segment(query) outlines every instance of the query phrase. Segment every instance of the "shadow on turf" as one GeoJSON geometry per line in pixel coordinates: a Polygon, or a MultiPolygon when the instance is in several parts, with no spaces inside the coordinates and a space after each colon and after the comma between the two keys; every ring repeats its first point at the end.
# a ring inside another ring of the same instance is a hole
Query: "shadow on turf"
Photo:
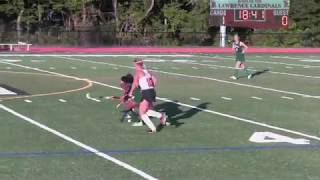
{"type": "MultiPolygon", "coordinates": [[[[255,77],[261,75],[270,71],[270,69],[263,69],[265,70],[256,71],[251,74],[253,79],[255,77]]],[[[239,77],[241,78],[248,77],[246,75],[244,76],[239,77]]]]}
{"type": "MultiPolygon", "coordinates": [[[[186,119],[190,118],[195,115],[199,112],[201,112],[201,110],[193,108],[191,108],[187,110],[183,111],[185,110],[180,109],[180,105],[172,102],[164,102],[166,103],[157,104],[154,108],[159,111],[165,111],[169,118],[170,123],[176,127],[177,128],[184,124],[184,122],[180,122],[180,120],[186,119]]],[[[206,109],[207,107],[210,103],[206,102],[207,103],[202,103],[196,106],[197,108],[206,109]]],[[[161,126],[159,130],[163,129],[161,128],[161,126]]]]}
{"type": "Polygon", "coordinates": [[[257,71],[253,73],[252,72],[252,77],[254,77],[260,75],[261,75],[270,71],[270,69],[266,69],[258,71],[257,71]]]}

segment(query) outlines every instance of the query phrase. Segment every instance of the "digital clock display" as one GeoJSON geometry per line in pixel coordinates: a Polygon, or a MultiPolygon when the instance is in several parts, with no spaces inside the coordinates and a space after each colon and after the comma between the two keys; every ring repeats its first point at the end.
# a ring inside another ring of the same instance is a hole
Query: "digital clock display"
{"type": "Polygon", "coordinates": [[[266,10],[259,10],[247,9],[249,10],[243,9],[238,9],[234,10],[234,21],[260,21],[264,22],[266,20],[265,11],[266,10]]]}
{"type": "Polygon", "coordinates": [[[209,24],[212,26],[217,26],[224,25],[234,27],[245,27],[261,29],[271,29],[288,28],[289,24],[289,20],[288,16],[289,12],[289,0],[210,0],[210,13],[209,24]]]}

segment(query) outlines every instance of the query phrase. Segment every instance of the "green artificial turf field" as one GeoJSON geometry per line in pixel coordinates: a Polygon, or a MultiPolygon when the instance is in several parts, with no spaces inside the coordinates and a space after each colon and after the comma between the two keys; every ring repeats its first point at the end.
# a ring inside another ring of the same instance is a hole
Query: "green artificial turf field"
{"type": "Polygon", "coordinates": [[[145,178],[170,179],[263,180],[303,180],[320,180],[319,168],[320,164],[320,95],[319,91],[320,79],[320,55],[315,54],[297,55],[267,55],[255,54],[247,55],[248,66],[254,74],[254,78],[249,80],[245,77],[235,80],[228,78],[233,74],[234,56],[219,54],[148,54],[140,55],[112,54],[92,55],[52,54],[48,55],[0,54],[0,87],[20,93],[16,95],[0,95],[0,179],[42,179],[84,180],[99,179],[140,179],[145,178]],[[154,109],[166,112],[171,123],[156,134],[148,135],[146,127],[132,127],[129,122],[120,123],[121,111],[116,109],[116,101],[98,99],[99,96],[121,95],[118,88],[120,76],[133,72],[132,59],[137,56],[143,58],[148,68],[152,70],[159,80],[157,91],[158,99],[154,109]],[[263,134],[261,142],[253,142],[252,134],[263,134]]]}

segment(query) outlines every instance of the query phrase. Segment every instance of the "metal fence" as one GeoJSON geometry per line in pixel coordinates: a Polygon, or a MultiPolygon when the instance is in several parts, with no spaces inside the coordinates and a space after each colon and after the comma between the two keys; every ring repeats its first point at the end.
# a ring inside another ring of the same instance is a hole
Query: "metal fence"
{"type": "MultiPolygon", "coordinates": [[[[181,32],[177,33],[167,32],[156,32],[134,33],[115,32],[95,30],[96,31],[66,31],[51,29],[53,30],[37,31],[32,33],[11,31],[7,32],[0,32],[0,43],[18,42],[18,41],[31,43],[35,45],[44,46],[76,46],[87,47],[110,46],[215,46],[219,46],[219,36],[218,32],[213,33],[201,32],[181,32]]],[[[293,33],[251,33],[249,34],[242,35],[242,39],[251,46],[262,47],[308,47],[317,46],[320,42],[313,42],[309,34],[293,33]]],[[[230,32],[227,39],[232,40],[232,35],[230,32]]]]}

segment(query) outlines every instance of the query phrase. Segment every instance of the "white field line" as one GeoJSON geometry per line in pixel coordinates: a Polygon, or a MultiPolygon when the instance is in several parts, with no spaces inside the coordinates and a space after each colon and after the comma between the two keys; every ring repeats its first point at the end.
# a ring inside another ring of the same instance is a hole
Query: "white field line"
{"type": "Polygon", "coordinates": [[[283,99],[295,100],[293,99],[295,98],[284,96],[280,97],[283,99]]]}
{"type": "MultiPolygon", "coordinates": [[[[164,74],[168,74],[170,75],[186,77],[191,78],[201,79],[214,81],[222,83],[230,84],[240,86],[258,89],[275,92],[286,94],[294,95],[298,96],[311,98],[320,99],[320,96],[315,96],[301,93],[288,91],[275,89],[266,87],[258,86],[247,84],[240,83],[229,81],[213,78],[201,76],[190,75],[178,73],[164,71],[158,70],[152,70],[152,71],[164,74]]],[[[107,65],[120,67],[134,69],[133,67],[129,66],[122,65],[109,63],[103,62],[86,60],[73,58],[64,57],[60,57],[58,58],[65,59],[73,60],[75,61],[99,64],[105,64],[107,65]]],[[[3,62],[2,63],[10,64],[12,63],[3,62]]]]}
{"type": "Polygon", "coordinates": [[[253,96],[251,96],[252,99],[262,100],[264,99],[259,97],[253,96]]]}
{"type": "MultiPolygon", "coordinates": [[[[315,68],[319,68],[320,66],[305,65],[301,64],[284,63],[282,62],[266,61],[257,61],[251,60],[248,62],[259,63],[269,64],[284,65],[291,66],[304,67],[315,68]]],[[[234,58],[219,57],[215,57],[202,55],[196,55],[199,57],[203,57],[216,59],[229,60],[234,60],[234,58]]]]}
{"type": "Polygon", "coordinates": [[[59,99],[60,102],[66,103],[67,101],[63,99],[59,99]]]}
{"type": "Polygon", "coordinates": [[[257,63],[270,64],[282,65],[291,66],[302,67],[315,68],[319,68],[320,66],[306,65],[300,64],[284,63],[280,62],[268,61],[252,61],[250,60],[249,62],[257,63]]]}
{"type": "Polygon", "coordinates": [[[56,57],[60,56],[71,57],[194,57],[194,55],[188,54],[99,54],[101,55],[97,54],[0,54],[0,57],[56,57]]]}
{"type": "Polygon", "coordinates": [[[24,101],[28,103],[32,103],[32,101],[27,99],[25,100],[24,101]]]}
{"type": "MultiPolygon", "coordinates": [[[[178,102],[170,100],[167,98],[163,98],[157,97],[157,99],[163,101],[172,103],[186,107],[187,107],[199,110],[205,112],[209,113],[228,118],[233,119],[239,121],[245,122],[247,123],[272,129],[289,133],[316,140],[320,141],[320,137],[303,133],[298,131],[288,129],[275,126],[264,123],[258,122],[252,120],[239,117],[219,112],[211,110],[201,108],[191,105],[178,102]]],[[[33,70],[42,72],[46,72],[50,74],[59,75],[63,77],[69,77],[81,79],[79,77],[71,76],[55,72],[52,72],[44,70],[37,68],[15,64],[12,65],[14,65],[28,69],[32,69],[33,70]]],[[[95,84],[119,90],[121,90],[121,88],[111,85],[96,81],[90,80],[88,80],[95,84]]]]}
{"type": "Polygon", "coordinates": [[[201,99],[193,97],[190,97],[190,99],[196,101],[200,101],[201,99]]]}
{"type": "Polygon", "coordinates": [[[232,98],[226,97],[220,97],[225,100],[230,101],[232,100],[232,98]]]}
{"type": "MultiPolygon", "coordinates": [[[[320,79],[320,76],[314,76],[299,74],[290,73],[282,72],[273,71],[269,71],[269,73],[276,74],[286,75],[290,76],[299,77],[309,78],[320,79]]],[[[197,63],[191,62],[185,62],[181,64],[184,64],[197,65],[211,67],[215,67],[231,69],[235,69],[235,68],[230,66],[226,66],[210,64],[197,63]]],[[[249,69],[253,71],[257,71],[259,70],[253,69],[249,69]]]]}
{"type": "Polygon", "coordinates": [[[300,60],[298,61],[305,62],[320,62],[320,60],[300,60]]]}
{"type": "Polygon", "coordinates": [[[101,102],[101,100],[94,98],[91,97],[89,92],[88,94],[87,92],[86,97],[87,99],[98,102],[101,102]]]}
{"type": "Polygon", "coordinates": [[[7,112],[28,122],[36,126],[53,134],[61,138],[82,148],[95,154],[124,168],[146,179],[151,180],[156,180],[156,178],[126,163],[121,161],[98,150],[92,147],[78,141],[58,131],[38,122],[32,119],[17,112],[12,109],[1,104],[0,103],[0,108],[7,112]]]}
{"type": "Polygon", "coordinates": [[[197,70],[200,68],[194,67],[191,68],[197,70]]]}
{"type": "Polygon", "coordinates": [[[308,60],[306,61],[311,60],[311,61],[314,60],[319,60],[317,59],[313,59],[300,57],[296,57],[282,56],[269,56],[272,58],[279,58],[284,59],[299,60],[308,60]]]}

